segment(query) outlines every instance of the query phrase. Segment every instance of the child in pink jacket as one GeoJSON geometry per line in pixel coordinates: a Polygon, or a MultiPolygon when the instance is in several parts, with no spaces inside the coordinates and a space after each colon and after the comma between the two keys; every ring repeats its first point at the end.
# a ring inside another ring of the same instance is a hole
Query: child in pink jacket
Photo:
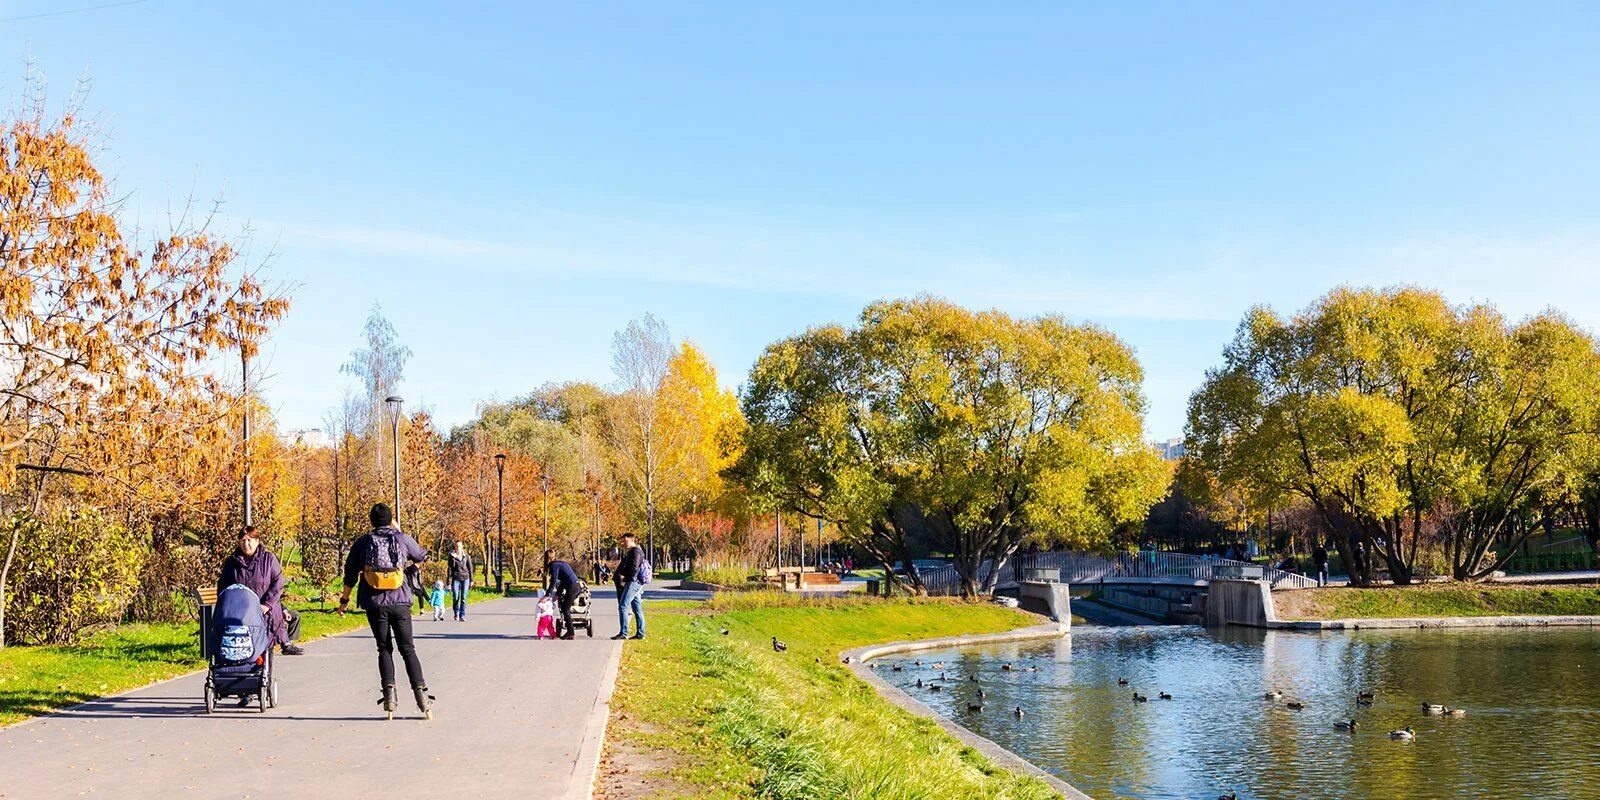
{"type": "Polygon", "coordinates": [[[555,614],[556,610],[554,600],[551,594],[547,593],[538,600],[537,609],[538,616],[537,621],[536,638],[541,639],[549,638],[553,639],[556,635],[555,626],[555,614]]]}

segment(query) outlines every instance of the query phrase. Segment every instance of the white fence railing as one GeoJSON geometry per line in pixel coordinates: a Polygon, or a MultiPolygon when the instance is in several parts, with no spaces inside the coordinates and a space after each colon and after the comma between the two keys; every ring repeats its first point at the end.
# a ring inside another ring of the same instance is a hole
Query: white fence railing
{"type": "MultiPolygon", "coordinates": [[[[1217,579],[1243,579],[1266,580],[1273,589],[1315,588],[1318,584],[1314,578],[1253,563],[1212,557],[1153,551],[1107,555],[1079,552],[1050,552],[1020,555],[1008,560],[1001,570],[995,585],[1004,587],[1015,584],[1019,576],[1031,580],[1049,580],[1075,584],[1091,583],[1122,578],[1143,578],[1206,581],[1217,579]]],[[[952,564],[921,571],[924,586],[931,595],[952,595],[961,593],[961,575],[952,564]]],[[[979,570],[979,586],[985,585],[994,568],[993,559],[984,561],[979,570]]]]}

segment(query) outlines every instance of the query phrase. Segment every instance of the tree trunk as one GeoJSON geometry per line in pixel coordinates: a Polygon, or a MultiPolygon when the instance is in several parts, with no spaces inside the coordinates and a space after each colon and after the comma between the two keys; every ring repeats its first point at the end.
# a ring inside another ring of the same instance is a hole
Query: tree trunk
{"type": "Polygon", "coordinates": [[[5,612],[7,581],[21,534],[21,526],[12,521],[7,521],[12,523],[12,530],[3,567],[0,567],[0,649],[4,649],[6,645],[5,612]]]}

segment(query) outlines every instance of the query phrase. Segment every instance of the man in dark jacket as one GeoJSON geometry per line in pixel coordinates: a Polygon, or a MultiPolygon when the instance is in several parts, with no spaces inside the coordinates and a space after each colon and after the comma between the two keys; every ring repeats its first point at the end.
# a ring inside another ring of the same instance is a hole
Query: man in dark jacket
{"type": "Polygon", "coordinates": [[[255,526],[246,526],[241,533],[238,549],[224,561],[217,583],[218,593],[230,585],[242,584],[257,594],[274,640],[284,655],[300,655],[304,651],[294,643],[298,638],[300,623],[299,615],[284,608],[281,601],[284,584],[283,569],[278,558],[261,544],[255,526]]]}
{"type": "Polygon", "coordinates": [[[619,606],[620,630],[612,639],[619,640],[628,639],[628,616],[631,609],[635,621],[635,632],[631,639],[645,639],[645,622],[642,609],[643,584],[639,573],[646,558],[633,533],[623,534],[624,553],[613,573],[613,582],[616,588],[619,606]]]}
{"type": "Polygon", "coordinates": [[[467,606],[467,599],[471,584],[473,564],[470,555],[461,541],[457,541],[449,556],[448,573],[453,599],[453,608],[454,616],[457,621],[465,621],[467,606]]]}
{"type": "Polygon", "coordinates": [[[551,551],[547,550],[542,554],[545,564],[545,593],[553,593],[561,615],[562,627],[561,639],[575,639],[572,618],[572,607],[578,592],[579,579],[570,564],[563,560],[554,559],[551,551]]]}
{"type": "Polygon", "coordinates": [[[404,574],[406,566],[425,562],[428,554],[414,539],[393,526],[393,513],[387,505],[380,503],[372,507],[369,517],[374,529],[356,540],[347,557],[344,572],[344,589],[338,610],[343,613],[348,609],[351,589],[360,584],[356,602],[365,611],[378,648],[378,664],[383,695],[380,702],[391,715],[396,706],[393,649],[399,649],[419,710],[430,716],[427,687],[413,640],[411,610],[413,591],[404,574]]]}
{"type": "Polygon", "coordinates": [[[1324,545],[1319,542],[1315,546],[1312,553],[1312,558],[1316,569],[1319,586],[1327,586],[1328,574],[1329,554],[1324,545]]]}

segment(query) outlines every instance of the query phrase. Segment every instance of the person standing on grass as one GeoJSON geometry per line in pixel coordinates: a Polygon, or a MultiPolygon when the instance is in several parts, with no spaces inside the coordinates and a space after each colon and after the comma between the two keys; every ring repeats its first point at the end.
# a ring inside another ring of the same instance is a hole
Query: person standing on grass
{"type": "Polygon", "coordinates": [[[1328,581],[1328,570],[1329,556],[1328,552],[1322,543],[1318,542],[1314,548],[1312,554],[1312,558],[1316,569],[1318,584],[1320,586],[1326,586],[1328,581]]]}
{"type": "Polygon", "coordinates": [[[636,536],[630,532],[622,536],[624,552],[612,576],[618,599],[620,629],[614,640],[632,639],[641,640],[645,638],[646,627],[643,612],[642,595],[649,565],[644,553],[638,545],[636,536]],[[628,620],[630,609],[636,622],[634,634],[630,637],[628,633],[628,620]]]}
{"type": "Polygon", "coordinates": [[[282,565],[278,558],[261,544],[255,527],[251,524],[242,530],[238,547],[224,562],[217,583],[218,594],[230,585],[241,584],[251,589],[258,597],[274,641],[280,648],[281,653],[288,656],[301,655],[305,651],[294,643],[298,638],[300,626],[299,614],[283,608],[282,597],[285,582],[282,565]]]}
{"type": "Polygon", "coordinates": [[[456,621],[465,622],[467,607],[467,600],[472,580],[473,563],[462,541],[457,541],[449,555],[448,574],[451,588],[454,617],[456,621]]]}
{"type": "Polygon", "coordinates": [[[553,594],[561,618],[561,632],[558,638],[570,640],[575,638],[572,617],[572,607],[578,592],[579,580],[576,573],[568,562],[554,558],[550,550],[544,550],[543,557],[545,568],[545,591],[547,595],[553,594]]]}
{"type": "Polygon", "coordinates": [[[411,605],[414,599],[412,585],[406,573],[407,567],[427,561],[427,551],[412,538],[393,525],[393,513],[387,505],[380,503],[373,506],[369,515],[373,530],[357,539],[349,552],[344,569],[344,589],[338,610],[342,614],[349,608],[351,590],[359,584],[358,604],[365,612],[376,643],[382,696],[379,702],[392,717],[396,705],[395,673],[392,651],[399,649],[420,712],[431,716],[426,683],[413,640],[411,605]]]}

